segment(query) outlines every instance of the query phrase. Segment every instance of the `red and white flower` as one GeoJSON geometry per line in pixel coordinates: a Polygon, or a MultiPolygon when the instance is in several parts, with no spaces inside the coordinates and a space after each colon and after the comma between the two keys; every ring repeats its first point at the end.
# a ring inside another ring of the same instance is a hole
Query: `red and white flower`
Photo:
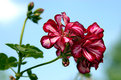
{"type": "Polygon", "coordinates": [[[55,21],[51,19],[50,19],[44,24],[43,29],[44,31],[48,33],[48,35],[42,37],[41,42],[42,46],[48,49],[49,48],[50,48],[55,45],[58,46],[59,50],[61,50],[61,52],[63,52],[65,48],[66,44],[65,46],[66,43],[70,43],[71,46],[73,43],[72,38],[73,40],[72,36],[75,36],[80,35],[78,36],[84,35],[84,32],[85,28],[78,22],[70,22],[70,18],[68,16],[67,17],[65,12],[64,12],[61,14],[57,14],[55,17],[55,21]],[[65,24],[64,26],[61,22],[62,18],[65,24]],[[65,28],[64,30],[62,29],[65,28]]]}
{"type": "Polygon", "coordinates": [[[95,67],[97,70],[99,63],[103,61],[103,55],[106,48],[104,44],[103,39],[102,40],[104,30],[101,28],[99,26],[96,22],[91,25],[86,29],[85,29],[83,25],[76,21],[77,22],[70,22],[70,18],[67,16],[65,12],[62,12],[62,14],[59,14],[55,15],[55,21],[51,19],[50,19],[44,24],[43,29],[44,31],[48,33],[48,35],[43,36],[41,40],[41,42],[42,46],[48,49],[54,46],[57,50],[56,52],[57,56],[62,56],[62,62],[64,66],[68,66],[69,64],[69,57],[71,57],[66,55],[72,55],[77,63],[77,67],[80,73],[89,73],[91,67],[95,67]],[[61,23],[62,19],[64,22],[64,24],[61,23]]]}
{"type": "Polygon", "coordinates": [[[105,31],[96,24],[98,23],[95,23],[93,24],[92,25],[88,27],[87,31],[87,35],[83,36],[85,37],[81,39],[74,43],[72,47],[72,54],[74,58],[79,58],[84,57],[88,62],[88,63],[85,61],[81,61],[78,63],[77,64],[77,68],[78,68],[80,72],[84,73],[85,71],[85,73],[89,72],[90,67],[92,67],[92,65],[95,66],[96,70],[97,68],[96,66],[102,61],[103,55],[104,52],[106,48],[103,41],[102,36],[103,38],[103,31],[105,31]],[[86,67],[82,65],[84,64],[81,64],[85,62],[89,65],[91,62],[91,66],[86,66],[86,67]]]}

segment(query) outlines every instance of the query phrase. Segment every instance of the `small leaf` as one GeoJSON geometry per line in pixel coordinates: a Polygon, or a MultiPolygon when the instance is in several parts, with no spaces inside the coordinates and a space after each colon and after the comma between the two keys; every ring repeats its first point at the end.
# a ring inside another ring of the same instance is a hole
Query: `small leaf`
{"type": "Polygon", "coordinates": [[[43,58],[43,52],[38,48],[29,44],[23,45],[19,46],[21,45],[15,44],[6,44],[6,45],[15,50],[19,52],[21,52],[23,57],[28,57],[39,58],[43,58]]]}
{"type": "Polygon", "coordinates": [[[0,53],[0,70],[4,70],[9,68],[6,67],[8,57],[6,57],[8,56],[3,53],[0,53]]]}
{"type": "Polygon", "coordinates": [[[26,61],[24,62],[20,63],[23,65],[27,63],[26,61]]]}
{"type": "Polygon", "coordinates": [[[38,20],[34,18],[32,20],[34,23],[38,24],[38,20]]]}
{"type": "Polygon", "coordinates": [[[18,60],[14,57],[9,57],[8,59],[8,63],[10,66],[17,67],[17,63],[14,63],[18,60]]]}
{"type": "Polygon", "coordinates": [[[16,50],[15,44],[11,44],[7,43],[6,45],[15,50],[16,50]]]}
{"type": "Polygon", "coordinates": [[[3,53],[0,53],[0,70],[6,70],[10,68],[11,67],[17,67],[17,62],[16,64],[17,59],[15,57],[11,57],[7,58],[9,57],[5,54],[3,53]]]}

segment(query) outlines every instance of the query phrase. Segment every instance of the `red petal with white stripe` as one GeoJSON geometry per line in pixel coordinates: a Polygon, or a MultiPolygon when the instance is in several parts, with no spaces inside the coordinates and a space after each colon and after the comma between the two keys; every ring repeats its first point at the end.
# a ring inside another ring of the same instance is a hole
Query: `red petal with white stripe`
{"type": "Polygon", "coordinates": [[[94,54],[97,60],[100,61],[102,59],[103,55],[104,52],[106,48],[102,39],[101,40],[97,40],[93,42],[89,45],[86,47],[88,51],[92,54],[94,54]]]}
{"type": "Polygon", "coordinates": [[[103,36],[104,29],[103,31],[103,29],[99,27],[99,26],[96,22],[94,23],[88,27],[87,31],[90,35],[91,32],[91,34],[95,34],[99,36],[101,39],[103,36]]]}
{"type": "Polygon", "coordinates": [[[80,44],[76,44],[72,46],[72,54],[74,58],[80,58],[82,55],[82,51],[81,53],[82,49],[80,44]]]}
{"type": "Polygon", "coordinates": [[[62,12],[62,16],[65,24],[66,25],[70,22],[70,18],[67,16],[65,12],[62,12]]]}
{"type": "Polygon", "coordinates": [[[90,71],[90,67],[84,67],[82,62],[80,61],[81,62],[77,63],[77,68],[79,71],[79,72],[83,74],[91,72],[90,71]]]}
{"type": "Polygon", "coordinates": [[[50,19],[44,24],[43,29],[45,32],[51,32],[57,34],[58,34],[57,29],[58,26],[56,25],[58,24],[54,23],[56,22],[51,19],[50,19]]]}
{"type": "Polygon", "coordinates": [[[52,45],[55,44],[60,37],[56,36],[58,37],[54,37],[50,38],[50,41],[52,45]]]}
{"type": "Polygon", "coordinates": [[[48,36],[44,36],[42,37],[40,43],[41,41],[42,46],[48,49],[52,47],[52,45],[48,36]]]}
{"type": "Polygon", "coordinates": [[[88,52],[86,51],[88,50],[83,49],[83,56],[88,60],[92,62],[95,58],[96,57],[92,54],[88,52]]]}
{"type": "Polygon", "coordinates": [[[83,28],[76,24],[74,24],[71,28],[72,32],[76,34],[78,36],[84,37],[82,36],[84,36],[84,32],[83,28]]]}
{"type": "Polygon", "coordinates": [[[63,52],[65,48],[65,44],[61,38],[59,38],[57,42],[56,41],[56,45],[60,48],[60,50],[63,52]]]}
{"type": "Polygon", "coordinates": [[[61,14],[57,14],[56,16],[55,14],[55,18],[54,16],[55,20],[60,27],[62,24],[61,22],[62,16],[61,14]]]}

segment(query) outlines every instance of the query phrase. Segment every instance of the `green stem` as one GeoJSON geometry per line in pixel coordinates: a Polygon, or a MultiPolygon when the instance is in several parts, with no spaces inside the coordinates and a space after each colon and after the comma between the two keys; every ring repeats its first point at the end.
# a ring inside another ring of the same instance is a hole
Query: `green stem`
{"type": "Polygon", "coordinates": [[[15,70],[14,69],[10,67],[11,70],[16,74],[15,70]]]}
{"type": "Polygon", "coordinates": [[[27,21],[28,18],[26,18],[24,22],[21,34],[20,39],[20,46],[22,43],[23,35],[24,33],[25,25],[27,21]]]}
{"type": "Polygon", "coordinates": [[[19,51],[19,58],[18,69],[18,73],[20,73],[21,66],[22,60],[22,55],[19,51]]]}
{"type": "MultiPolygon", "coordinates": [[[[21,32],[20,41],[20,45],[21,47],[23,36],[25,28],[25,24],[26,24],[28,18],[26,18],[24,22],[23,27],[21,32]]],[[[19,59],[18,68],[18,72],[16,73],[20,73],[22,60],[22,53],[19,52],[19,59]]],[[[17,80],[21,77],[17,77],[16,80],[17,80]]]]}
{"type": "Polygon", "coordinates": [[[20,73],[22,74],[27,71],[41,66],[52,63],[53,62],[54,62],[60,58],[61,58],[59,55],[58,57],[50,61],[40,64],[36,65],[25,70],[20,73]]]}

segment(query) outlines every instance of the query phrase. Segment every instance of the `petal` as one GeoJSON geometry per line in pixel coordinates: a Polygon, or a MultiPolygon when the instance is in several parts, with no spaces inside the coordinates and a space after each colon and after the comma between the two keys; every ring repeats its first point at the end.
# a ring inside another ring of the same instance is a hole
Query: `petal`
{"type": "Polygon", "coordinates": [[[89,41],[99,40],[100,38],[98,35],[94,34],[87,34],[84,39],[85,40],[91,40],[89,41]]]}
{"type": "Polygon", "coordinates": [[[65,27],[65,31],[63,32],[69,32],[69,29],[73,26],[74,22],[69,22],[65,27]]]}
{"type": "Polygon", "coordinates": [[[70,46],[73,46],[73,41],[71,39],[69,42],[70,46]]]}
{"type": "Polygon", "coordinates": [[[56,16],[55,14],[55,18],[54,16],[55,20],[59,26],[63,24],[61,23],[62,15],[61,14],[57,14],[56,16]]]}
{"type": "Polygon", "coordinates": [[[97,40],[95,41],[88,46],[87,45],[87,50],[91,53],[95,55],[96,59],[99,61],[102,59],[103,55],[104,52],[106,48],[104,44],[103,40],[97,40]]]}
{"type": "Polygon", "coordinates": [[[60,35],[57,33],[57,34],[50,32],[49,31],[48,36],[53,37],[60,35]]]}
{"type": "Polygon", "coordinates": [[[52,47],[50,40],[48,36],[44,36],[40,39],[42,40],[40,41],[43,47],[48,49],[52,47]]]}
{"type": "Polygon", "coordinates": [[[96,57],[92,54],[86,51],[86,49],[83,49],[83,56],[88,60],[92,62],[95,58],[96,57]]]}
{"type": "Polygon", "coordinates": [[[81,54],[82,49],[80,44],[76,44],[72,46],[72,55],[74,58],[78,58],[82,56],[82,52],[81,54]]]}
{"type": "Polygon", "coordinates": [[[56,49],[60,49],[60,47],[56,44],[54,44],[54,46],[56,49]]]}
{"type": "Polygon", "coordinates": [[[76,24],[80,26],[82,30],[86,33],[86,30],[82,24],[81,24],[77,21],[73,24],[76,24]]]}
{"type": "Polygon", "coordinates": [[[67,16],[65,12],[62,12],[62,16],[65,24],[66,25],[70,22],[70,18],[67,16]]]}
{"type": "Polygon", "coordinates": [[[50,38],[50,41],[52,45],[55,44],[60,37],[56,36],[58,37],[54,37],[50,38]]]}
{"type": "Polygon", "coordinates": [[[96,67],[94,68],[97,70],[99,63],[95,64],[92,64],[92,67],[96,67]]]}
{"type": "Polygon", "coordinates": [[[47,20],[49,21],[45,23],[43,27],[43,30],[46,32],[51,32],[55,34],[58,34],[57,29],[57,25],[54,21],[50,19],[51,20],[47,20]]]}
{"type": "Polygon", "coordinates": [[[64,43],[66,43],[70,41],[71,39],[72,38],[64,37],[62,38],[64,43]]]}
{"type": "Polygon", "coordinates": [[[79,71],[79,72],[83,74],[91,72],[90,71],[90,67],[85,67],[83,66],[81,60],[78,64],[77,62],[77,68],[79,71]]]}
{"type": "Polygon", "coordinates": [[[57,49],[56,54],[58,56],[62,55],[61,54],[61,50],[57,49]]]}
{"type": "Polygon", "coordinates": [[[90,40],[86,40],[84,44],[83,43],[83,47],[85,47],[91,44],[92,42],[90,40]]]}
{"type": "Polygon", "coordinates": [[[78,36],[84,37],[82,36],[84,36],[84,32],[83,28],[76,24],[74,24],[71,28],[72,32],[76,34],[78,36]]]}
{"type": "Polygon", "coordinates": [[[74,58],[75,62],[79,61],[78,60],[78,58],[74,58]]]}
{"type": "Polygon", "coordinates": [[[99,26],[96,22],[94,23],[88,27],[87,31],[90,35],[91,32],[91,34],[95,34],[101,37],[102,39],[104,30],[103,29],[99,27],[99,26]]]}
{"type": "Polygon", "coordinates": [[[60,49],[62,52],[63,52],[65,48],[65,44],[60,37],[59,39],[56,43],[56,44],[60,49]]]}

